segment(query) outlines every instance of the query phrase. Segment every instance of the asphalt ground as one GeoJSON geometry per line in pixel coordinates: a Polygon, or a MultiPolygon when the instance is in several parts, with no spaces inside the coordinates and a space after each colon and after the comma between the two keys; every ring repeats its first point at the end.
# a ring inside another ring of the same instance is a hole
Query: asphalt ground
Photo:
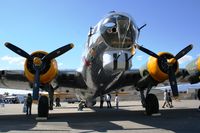
{"type": "MultiPolygon", "coordinates": [[[[64,132],[77,132],[81,133],[98,132],[111,132],[128,133],[133,132],[138,133],[142,132],[143,133],[163,133],[167,132],[174,133],[200,133],[200,113],[197,109],[200,104],[200,101],[196,100],[182,100],[180,101],[173,101],[174,108],[161,108],[163,101],[160,101],[160,114],[153,116],[146,116],[142,107],[140,101],[126,101],[120,102],[120,106],[118,110],[113,107],[112,109],[107,109],[106,107],[102,109],[99,108],[99,103],[93,108],[84,108],[83,111],[77,111],[77,103],[75,104],[61,103],[61,107],[54,108],[54,110],[50,112],[49,118],[46,120],[36,120],[37,116],[37,106],[33,105],[32,114],[31,116],[27,116],[22,112],[23,104],[6,104],[5,107],[0,107],[0,132],[24,133],[26,132],[30,133],[34,132],[38,133],[57,132],[55,133],[64,132]]],[[[114,103],[111,104],[114,105],[114,103]]]]}

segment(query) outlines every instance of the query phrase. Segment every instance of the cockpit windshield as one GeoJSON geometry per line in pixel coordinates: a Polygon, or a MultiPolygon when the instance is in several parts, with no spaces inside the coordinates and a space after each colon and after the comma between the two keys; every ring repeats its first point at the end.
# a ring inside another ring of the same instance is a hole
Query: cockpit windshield
{"type": "Polygon", "coordinates": [[[102,20],[100,26],[101,35],[102,35],[105,41],[110,47],[117,48],[129,48],[134,44],[136,40],[138,35],[138,31],[137,27],[133,22],[133,21],[129,15],[121,13],[117,13],[113,12],[115,13],[111,13],[102,20]]]}

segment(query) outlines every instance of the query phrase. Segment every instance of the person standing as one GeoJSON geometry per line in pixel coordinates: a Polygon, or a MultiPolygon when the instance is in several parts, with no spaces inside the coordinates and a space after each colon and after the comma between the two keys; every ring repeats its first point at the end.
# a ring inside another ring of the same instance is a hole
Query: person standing
{"type": "Polygon", "coordinates": [[[26,108],[27,106],[26,111],[26,115],[31,115],[32,103],[32,97],[30,93],[29,93],[26,100],[26,108]]]}
{"type": "Polygon", "coordinates": [[[116,109],[119,109],[119,99],[118,94],[116,94],[115,99],[116,109]]]}
{"type": "Polygon", "coordinates": [[[56,107],[60,107],[61,106],[60,102],[60,98],[58,96],[55,101],[56,101],[56,107]]]}
{"type": "Polygon", "coordinates": [[[169,107],[172,108],[173,107],[171,95],[170,89],[168,92],[169,103],[169,107]]]}
{"type": "Polygon", "coordinates": [[[167,88],[164,92],[164,103],[162,107],[163,108],[165,108],[165,105],[169,107],[170,107],[169,100],[169,96],[167,92],[167,88]]]}
{"type": "Polygon", "coordinates": [[[101,94],[100,99],[100,108],[103,108],[104,99],[105,99],[103,94],[102,96],[101,94]]]}
{"type": "Polygon", "coordinates": [[[107,108],[112,108],[111,105],[111,95],[109,94],[106,95],[107,108]]]}
{"type": "Polygon", "coordinates": [[[110,99],[109,102],[110,108],[112,108],[111,101],[112,98],[110,93],[108,94],[110,99]]]}

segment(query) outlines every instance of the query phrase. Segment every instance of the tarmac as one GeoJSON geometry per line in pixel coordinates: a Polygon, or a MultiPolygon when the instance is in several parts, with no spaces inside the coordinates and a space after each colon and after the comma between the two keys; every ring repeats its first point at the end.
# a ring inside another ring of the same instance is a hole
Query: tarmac
{"type": "MultiPolygon", "coordinates": [[[[50,112],[49,118],[46,120],[36,120],[37,116],[37,105],[33,105],[32,110],[32,116],[27,116],[22,112],[23,108],[23,104],[6,104],[4,107],[0,106],[0,132],[21,133],[45,133],[50,132],[57,133],[64,132],[68,133],[80,132],[78,133],[102,132],[117,133],[115,132],[124,133],[128,133],[132,132],[137,133],[167,133],[199,133],[200,129],[200,111],[197,110],[200,104],[200,101],[196,100],[183,100],[179,101],[173,101],[174,108],[161,108],[163,101],[160,101],[160,113],[153,116],[146,116],[142,107],[140,101],[121,101],[120,106],[118,110],[114,107],[110,109],[106,108],[100,109],[98,102],[95,107],[91,108],[84,108],[83,111],[78,111],[77,108],[78,104],[76,102],[75,104],[61,103],[62,106],[54,108],[54,110],[50,112]]],[[[103,104],[106,106],[106,103],[103,104]]],[[[114,105],[114,103],[111,104],[114,105]]]]}

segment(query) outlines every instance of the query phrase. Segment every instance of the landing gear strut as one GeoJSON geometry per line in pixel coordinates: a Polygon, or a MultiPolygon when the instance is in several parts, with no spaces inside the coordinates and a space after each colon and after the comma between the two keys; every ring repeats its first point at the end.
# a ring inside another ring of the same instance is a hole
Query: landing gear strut
{"type": "Polygon", "coordinates": [[[54,89],[50,84],[48,92],[49,94],[49,109],[52,110],[53,110],[53,106],[54,98],[54,89]]]}
{"type": "Polygon", "coordinates": [[[146,103],[145,99],[144,90],[140,90],[141,102],[143,107],[145,108],[146,107],[146,103]]]}

